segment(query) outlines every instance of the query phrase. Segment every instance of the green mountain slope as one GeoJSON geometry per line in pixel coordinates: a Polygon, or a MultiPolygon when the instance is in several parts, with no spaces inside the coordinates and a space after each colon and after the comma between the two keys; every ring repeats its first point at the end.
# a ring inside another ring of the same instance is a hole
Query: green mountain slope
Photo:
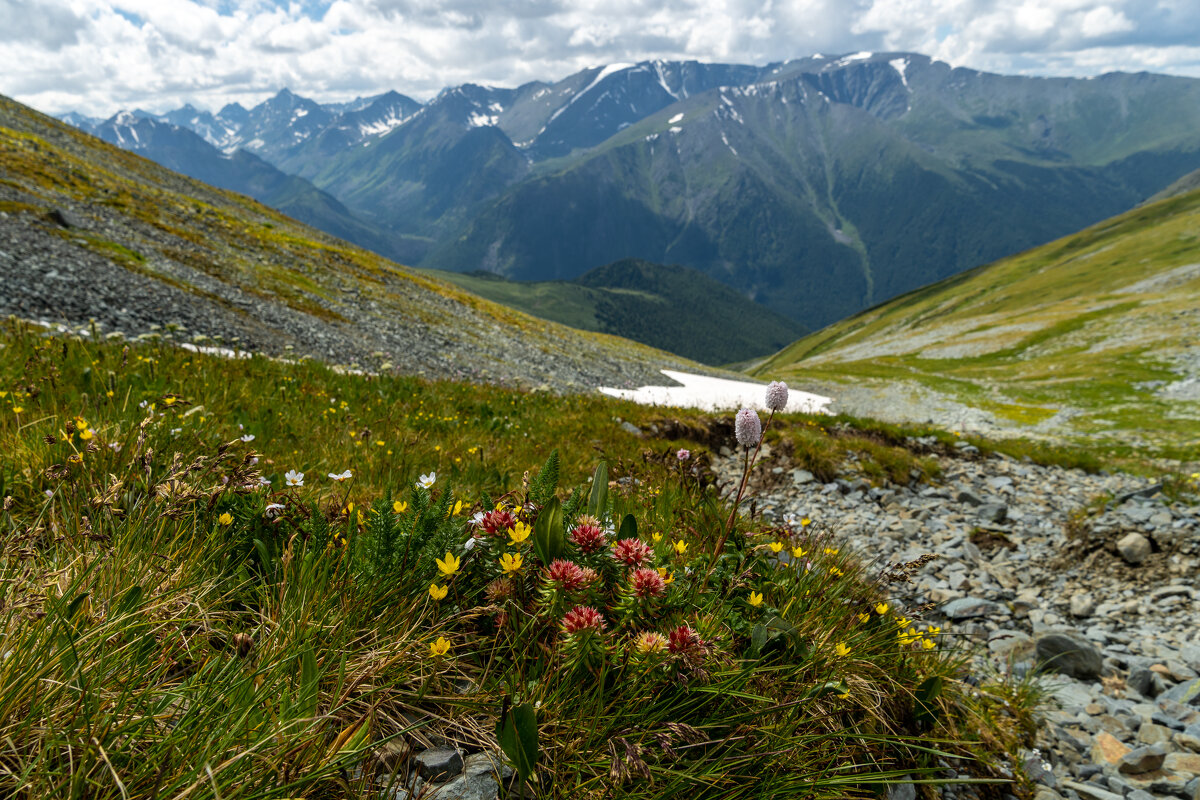
{"type": "Polygon", "coordinates": [[[802,382],[825,381],[846,409],[925,420],[938,402],[973,410],[967,426],[1103,439],[1117,448],[1145,444],[1168,454],[1193,458],[1200,453],[1200,191],[1194,190],[1134,210],[1057,241],[909,293],[803,338],[756,367],[754,375],[802,382]]]}
{"type": "Polygon", "coordinates": [[[697,270],[629,259],[597,268],[572,281],[514,282],[490,273],[435,272],[437,276],[474,293],[530,314],[582,329],[618,335],[708,364],[726,364],[754,358],[774,351],[805,331],[798,323],[755,303],[697,270]]]}
{"type": "Polygon", "coordinates": [[[241,195],[219,190],[113,146],[5,98],[0,102],[0,314],[78,326],[93,321],[103,331],[120,331],[129,336],[153,333],[204,344],[223,343],[245,350],[297,357],[305,355],[364,368],[567,390],[655,381],[662,367],[696,369],[695,363],[642,345],[537,319],[472,295],[312,229],[241,195]]]}

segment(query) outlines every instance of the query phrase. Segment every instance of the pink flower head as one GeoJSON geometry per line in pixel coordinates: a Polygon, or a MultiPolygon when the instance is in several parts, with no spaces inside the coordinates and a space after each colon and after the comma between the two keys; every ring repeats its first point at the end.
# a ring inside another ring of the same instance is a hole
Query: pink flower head
{"type": "Polygon", "coordinates": [[[654,596],[662,596],[666,590],[666,582],[664,578],[656,569],[648,568],[638,568],[631,575],[631,584],[635,595],[643,599],[654,596]]]}
{"type": "Polygon", "coordinates": [[[606,626],[605,620],[598,610],[589,606],[576,606],[565,614],[562,620],[562,627],[565,633],[572,634],[584,631],[602,632],[606,626]]]}
{"type": "Polygon", "coordinates": [[[698,634],[685,624],[672,630],[668,637],[668,650],[673,654],[688,654],[700,649],[703,643],[698,634]]]}
{"type": "Polygon", "coordinates": [[[690,459],[690,451],[687,449],[679,449],[676,454],[678,460],[682,461],[690,459]]]}
{"type": "Polygon", "coordinates": [[[619,561],[630,567],[639,566],[653,558],[654,554],[653,549],[647,544],[639,539],[631,538],[625,538],[617,541],[613,546],[613,557],[619,561]]]}
{"type": "Polygon", "coordinates": [[[781,411],[786,407],[788,400],[788,388],[785,382],[775,381],[769,384],[766,390],[766,404],[767,408],[773,411],[781,411]]]}
{"type": "Polygon", "coordinates": [[[573,562],[563,559],[556,559],[548,567],[545,574],[549,581],[556,584],[565,591],[575,591],[586,584],[586,577],[583,568],[573,562]]]}
{"type": "Polygon", "coordinates": [[[747,448],[755,446],[758,442],[762,433],[761,422],[756,412],[749,408],[742,408],[737,413],[735,420],[735,435],[738,444],[747,448]]]}
{"type": "Polygon", "coordinates": [[[573,542],[586,554],[602,549],[606,545],[604,532],[596,525],[588,523],[582,523],[574,528],[570,534],[573,542]]]}
{"type": "Polygon", "coordinates": [[[493,510],[483,515],[480,526],[486,533],[494,535],[507,530],[515,526],[517,520],[510,512],[493,510]]]}

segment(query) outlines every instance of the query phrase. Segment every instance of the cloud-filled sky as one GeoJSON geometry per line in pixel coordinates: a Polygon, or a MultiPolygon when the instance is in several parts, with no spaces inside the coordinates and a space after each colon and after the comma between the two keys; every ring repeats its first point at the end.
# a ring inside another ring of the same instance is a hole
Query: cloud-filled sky
{"type": "Polygon", "coordinates": [[[97,117],[135,106],[159,113],[187,102],[214,110],[233,100],[249,107],[284,87],[326,103],[394,89],[423,101],[444,87],[469,82],[512,87],[534,79],[556,80],[589,65],[654,58],[763,63],[819,53],[896,50],[921,52],[960,66],[1007,73],[1084,76],[1116,70],[1145,70],[1200,77],[1200,0],[657,0],[123,0],[0,0],[0,92],[52,114],[74,109],[97,117]]]}

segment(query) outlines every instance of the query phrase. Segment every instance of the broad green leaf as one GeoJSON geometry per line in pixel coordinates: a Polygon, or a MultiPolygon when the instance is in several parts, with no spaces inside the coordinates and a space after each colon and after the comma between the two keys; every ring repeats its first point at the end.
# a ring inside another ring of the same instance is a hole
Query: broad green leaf
{"type": "Polygon", "coordinates": [[[548,564],[555,559],[561,556],[565,548],[565,534],[563,526],[563,514],[561,504],[557,497],[553,497],[542,510],[534,525],[533,536],[533,543],[536,554],[543,564],[548,564]]]}
{"type": "Polygon", "coordinates": [[[538,756],[538,741],[537,716],[532,703],[525,703],[511,708],[498,723],[497,736],[502,750],[513,764],[523,782],[527,781],[533,776],[538,756]]]}
{"type": "Polygon", "coordinates": [[[618,536],[619,539],[634,538],[638,538],[638,526],[636,520],[632,514],[626,514],[620,525],[618,536]]]}
{"type": "Polygon", "coordinates": [[[606,461],[600,461],[595,470],[588,505],[588,514],[602,520],[607,509],[608,495],[608,473],[606,461]]]}
{"type": "Polygon", "coordinates": [[[918,725],[924,726],[933,724],[937,717],[939,712],[938,706],[934,702],[943,689],[943,679],[939,676],[932,676],[920,684],[915,693],[917,704],[915,719],[918,725]]]}

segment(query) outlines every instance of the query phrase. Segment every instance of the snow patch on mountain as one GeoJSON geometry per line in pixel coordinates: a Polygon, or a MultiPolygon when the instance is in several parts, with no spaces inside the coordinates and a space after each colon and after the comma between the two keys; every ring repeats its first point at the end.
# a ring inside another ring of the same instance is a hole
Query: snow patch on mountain
{"type": "Polygon", "coordinates": [[[909,58],[890,59],[889,63],[897,72],[904,86],[908,89],[908,82],[906,76],[906,70],[909,64],[909,58]]]}

